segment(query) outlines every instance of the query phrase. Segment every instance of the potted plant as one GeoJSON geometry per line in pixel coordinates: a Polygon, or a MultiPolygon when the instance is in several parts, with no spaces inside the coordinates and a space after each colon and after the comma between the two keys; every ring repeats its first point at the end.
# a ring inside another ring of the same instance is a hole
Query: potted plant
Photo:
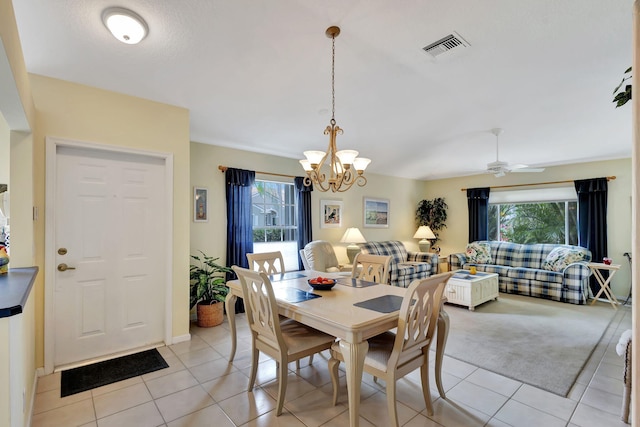
{"type": "MultiPolygon", "coordinates": [[[[444,198],[435,198],[432,200],[423,200],[418,203],[415,217],[419,227],[420,226],[426,225],[432,230],[436,238],[433,242],[435,244],[439,239],[439,231],[446,227],[447,213],[448,206],[445,202],[444,198]]],[[[433,250],[437,252],[437,247],[432,247],[433,250]]]]}
{"type": "Polygon", "coordinates": [[[223,322],[223,305],[229,289],[226,285],[226,274],[233,271],[229,268],[215,263],[220,258],[214,258],[206,255],[200,250],[201,256],[191,255],[191,258],[198,262],[190,265],[190,309],[197,305],[197,324],[201,327],[210,327],[218,325],[223,322]]]}

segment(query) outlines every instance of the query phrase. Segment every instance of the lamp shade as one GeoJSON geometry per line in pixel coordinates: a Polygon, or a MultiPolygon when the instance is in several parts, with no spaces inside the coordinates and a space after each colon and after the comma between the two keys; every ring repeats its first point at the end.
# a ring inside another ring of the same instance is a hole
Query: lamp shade
{"type": "Polygon", "coordinates": [[[365,243],[366,240],[360,231],[357,227],[353,227],[347,229],[343,236],[341,240],[342,243],[365,243]]]}
{"type": "Polygon", "coordinates": [[[427,239],[435,239],[436,237],[434,233],[432,231],[429,226],[420,226],[414,235],[413,238],[427,239]]]}

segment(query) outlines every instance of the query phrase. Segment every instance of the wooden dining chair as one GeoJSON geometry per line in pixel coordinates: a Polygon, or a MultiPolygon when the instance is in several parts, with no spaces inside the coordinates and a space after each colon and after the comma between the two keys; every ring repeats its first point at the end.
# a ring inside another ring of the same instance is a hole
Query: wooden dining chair
{"type": "Polygon", "coordinates": [[[384,284],[389,284],[389,272],[391,257],[392,256],[374,255],[363,253],[358,253],[354,259],[352,270],[352,278],[384,284]]]}
{"type": "Polygon", "coordinates": [[[279,250],[274,252],[254,253],[248,253],[246,254],[250,269],[260,272],[264,272],[269,275],[272,274],[281,273],[285,271],[284,262],[282,254],[279,250]]]}
{"type": "MultiPolygon", "coordinates": [[[[421,379],[424,398],[428,414],[433,416],[433,406],[431,400],[429,385],[429,349],[434,337],[437,321],[442,304],[441,303],[446,283],[453,273],[449,272],[412,282],[408,288],[401,305],[396,333],[389,331],[368,339],[369,348],[364,360],[364,371],[374,376],[385,380],[388,410],[390,419],[390,425],[398,427],[396,400],[396,381],[419,367],[421,371],[421,379]]],[[[338,343],[333,343],[329,365],[333,387],[333,404],[337,404],[338,388],[338,369],[340,361],[344,360],[338,343]]]]}
{"type": "Polygon", "coordinates": [[[279,318],[277,304],[272,285],[267,275],[263,272],[258,272],[234,266],[232,267],[239,279],[242,287],[246,313],[252,336],[252,367],[249,381],[248,392],[254,389],[260,351],[275,359],[277,365],[278,391],[276,415],[281,415],[287,386],[288,363],[330,348],[336,338],[332,336],[290,319],[279,318]]]}

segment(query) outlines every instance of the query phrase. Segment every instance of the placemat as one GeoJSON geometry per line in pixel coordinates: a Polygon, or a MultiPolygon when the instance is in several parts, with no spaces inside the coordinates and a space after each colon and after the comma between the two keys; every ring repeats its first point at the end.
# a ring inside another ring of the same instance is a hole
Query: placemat
{"type": "Polygon", "coordinates": [[[396,311],[400,309],[402,303],[403,297],[395,295],[384,295],[382,296],[356,303],[353,305],[355,306],[372,310],[383,313],[390,313],[396,311]]]}
{"type": "Polygon", "coordinates": [[[336,279],[336,283],[341,285],[354,287],[357,288],[361,288],[370,286],[379,285],[379,283],[367,281],[362,280],[353,278],[338,278],[340,279],[336,279]]]}
{"type": "Polygon", "coordinates": [[[314,294],[309,292],[306,292],[296,288],[286,287],[274,289],[274,293],[277,299],[284,300],[288,302],[293,303],[301,302],[321,297],[321,295],[314,294]]]}
{"type": "Polygon", "coordinates": [[[268,276],[271,282],[283,281],[284,280],[295,279],[305,277],[306,275],[302,273],[298,272],[286,272],[284,273],[274,274],[268,276]]]}

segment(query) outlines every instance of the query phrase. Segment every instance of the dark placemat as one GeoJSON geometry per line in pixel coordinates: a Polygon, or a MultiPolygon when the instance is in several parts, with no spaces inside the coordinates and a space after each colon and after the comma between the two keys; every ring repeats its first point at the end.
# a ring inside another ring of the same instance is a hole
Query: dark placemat
{"type": "Polygon", "coordinates": [[[274,274],[268,276],[271,282],[283,281],[284,280],[295,279],[305,277],[306,275],[302,273],[298,272],[286,272],[284,273],[274,274]]]}
{"type": "Polygon", "coordinates": [[[396,311],[400,309],[402,303],[403,297],[395,295],[384,295],[382,296],[356,303],[353,305],[355,306],[372,310],[383,313],[390,313],[396,311]]]}
{"type": "Polygon", "coordinates": [[[90,365],[62,371],[61,376],[61,397],[68,396],[102,386],[134,377],[169,367],[167,363],[155,348],[154,349],[95,363],[90,365]]]}
{"type": "Polygon", "coordinates": [[[337,284],[359,288],[367,287],[370,286],[379,285],[379,283],[361,280],[353,278],[340,278],[336,280],[337,284]]]}
{"type": "Polygon", "coordinates": [[[281,299],[291,303],[301,302],[322,297],[319,295],[308,292],[306,292],[296,288],[286,287],[274,289],[274,293],[277,299],[281,299]]]}

